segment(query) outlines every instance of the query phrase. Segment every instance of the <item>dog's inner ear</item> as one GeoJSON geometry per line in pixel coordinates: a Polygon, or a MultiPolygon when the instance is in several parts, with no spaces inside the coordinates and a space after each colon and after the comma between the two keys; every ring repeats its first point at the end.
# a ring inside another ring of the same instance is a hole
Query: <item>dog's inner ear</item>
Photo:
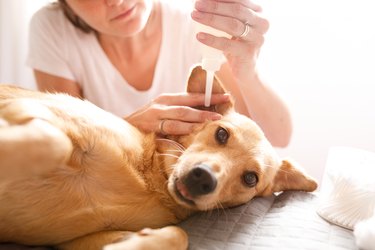
{"type": "MultiPolygon", "coordinates": [[[[200,65],[194,67],[192,70],[188,81],[187,90],[188,93],[205,93],[206,81],[206,72],[200,65]]],[[[224,104],[212,105],[209,107],[201,106],[195,108],[213,111],[217,112],[221,114],[224,114],[234,106],[233,100],[231,99],[230,101],[224,104]]],[[[212,90],[212,94],[222,94],[227,93],[223,85],[216,75],[214,77],[212,90]]]]}

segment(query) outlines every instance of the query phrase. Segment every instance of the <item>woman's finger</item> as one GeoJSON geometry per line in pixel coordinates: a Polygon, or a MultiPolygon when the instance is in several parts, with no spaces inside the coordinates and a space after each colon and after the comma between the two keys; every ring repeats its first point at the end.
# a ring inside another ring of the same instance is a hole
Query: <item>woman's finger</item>
{"type": "MultiPolygon", "coordinates": [[[[207,15],[208,19],[212,19],[215,16],[220,16],[232,18],[244,23],[247,23],[253,26],[257,29],[259,29],[259,32],[264,33],[268,30],[269,23],[267,19],[264,18],[258,10],[260,10],[260,6],[257,8],[251,8],[252,4],[243,4],[250,1],[234,1],[236,0],[228,1],[229,0],[224,1],[202,0],[197,0],[195,3],[195,11],[201,14],[211,14],[213,16],[207,15]]],[[[229,24],[227,20],[222,21],[218,20],[218,26],[220,23],[229,24]]]]}
{"type": "Polygon", "coordinates": [[[208,9],[211,10],[216,10],[220,12],[221,9],[222,11],[222,6],[219,5],[223,3],[226,4],[230,4],[233,6],[233,10],[236,11],[240,11],[240,7],[242,7],[250,9],[253,11],[258,12],[262,12],[262,7],[249,0],[197,0],[194,7],[198,9],[206,7],[202,5],[208,5],[212,7],[208,9]]]}
{"type": "MultiPolygon", "coordinates": [[[[187,106],[191,107],[204,105],[205,94],[203,93],[181,93],[179,94],[164,94],[155,99],[154,102],[157,103],[172,106],[187,106]]],[[[230,95],[228,94],[213,94],[211,98],[211,103],[212,105],[221,104],[228,102],[230,99],[230,95]]]]}
{"type": "Polygon", "coordinates": [[[227,2],[209,1],[201,0],[197,0],[195,3],[195,9],[200,12],[214,14],[220,16],[232,17],[237,19],[240,21],[244,22],[248,22],[252,21],[254,15],[255,15],[254,11],[245,6],[242,5],[238,3],[227,2]]]}
{"type": "Polygon", "coordinates": [[[217,49],[222,51],[226,54],[233,56],[237,56],[242,58],[248,56],[249,52],[249,48],[253,48],[254,45],[261,46],[264,42],[264,37],[256,33],[249,32],[253,35],[249,35],[248,41],[244,41],[241,39],[231,39],[220,37],[216,37],[212,35],[204,33],[197,34],[197,39],[201,42],[209,46],[217,49]],[[253,44],[250,47],[249,44],[253,44]]]}
{"type": "Polygon", "coordinates": [[[250,25],[250,28],[256,32],[262,34],[266,33],[269,27],[269,22],[264,18],[260,16],[256,15],[249,15],[240,19],[234,16],[227,16],[198,11],[194,10],[191,15],[194,20],[208,26],[210,26],[223,31],[232,36],[237,37],[241,35],[244,31],[246,24],[250,25]]]}
{"type": "Polygon", "coordinates": [[[236,3],[242,5],[253,10],[253,11],[260,12],[262,11],[262,7],[261,6],[257,4],[252,1],[248,0],[215,0],[219,2],[224,2],[229,3],[227,2],[236,3]]]}
{"type": "Polygon", "coordinates": [[[223,117],[219,114],[215,112],[206,111],[204,110],[200,110],[185,106],[165,106],[163,112],[160,113],[160,119],[164,119],[177,120],[187,122],[200,123],[204,122],[208,120],[218,120],[222,118],[223,117]]]}
{"type": "Polygon", "coordinates": [[[161,134],[164,135],[183,135],[191,133],[196,127],[200,125],[199,123],[195,123],[185,122],[177,120],[172,120],[164,119],[166,120],[161,120],[157,131],[161,134]]]}

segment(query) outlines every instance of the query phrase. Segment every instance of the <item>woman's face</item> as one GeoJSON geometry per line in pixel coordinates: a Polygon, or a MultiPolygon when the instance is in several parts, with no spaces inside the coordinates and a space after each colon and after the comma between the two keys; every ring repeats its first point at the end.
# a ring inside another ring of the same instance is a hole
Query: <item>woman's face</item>
{"type": "Polygon", "coordinates": [[[127,37],[131,36],[141,31],[145,26],[152,10],[153,0],[66,0],[71,9],[83,20],[90,26],[101,34],[127,37]]]}

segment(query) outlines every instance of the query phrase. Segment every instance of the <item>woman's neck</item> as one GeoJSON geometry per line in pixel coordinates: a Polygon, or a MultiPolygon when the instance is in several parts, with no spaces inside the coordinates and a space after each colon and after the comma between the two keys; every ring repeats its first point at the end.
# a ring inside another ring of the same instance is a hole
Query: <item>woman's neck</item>
{"type": "Polygon", "coordinates": [[[121,56],[120,60],[132,61],[137,56],[144,53],[146,49],[151,47],[152,43],[156,40],[157,36],[161,34],[161,16],[160,3],[154,1],[154,5],[149,18],[145,26],[141,31],[136,34],[132,36],[126,37],[116,36],[104,34],[98,34],[98,40],[101,46],[105,52],[109,57],[117,56],[121,56]]]}
{"type": "Polygon", "coordinates": [[[136,89],[142,91],[148,90],[152,85],[153,80],[161,46],[162,28],[161,4],[155,1],[151,14],[143,30],[131,37],[116,37],[103,35],[99,35],[98,38],[100,44],[103,50],[112,64],[118,71],[126,81],[130,85],[136,89]]]}

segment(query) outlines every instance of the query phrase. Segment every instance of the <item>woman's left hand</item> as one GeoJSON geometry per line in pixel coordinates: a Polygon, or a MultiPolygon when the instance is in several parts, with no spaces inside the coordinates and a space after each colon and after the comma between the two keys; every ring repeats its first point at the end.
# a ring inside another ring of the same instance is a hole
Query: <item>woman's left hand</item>
{"type": "Polygon", "coordinates": [[[255,4],[250,0],[196,0],[195,5],[195,9],[191,15],[194,20],[203,24],[225,32],[232,36],[232,38],[218,37],[205,33],[198,33],[197,38],[200,42],[217,49],[222,50],[226,57],[234,77],[240,79],[251,77],[255,72],[256,61],[261,47],[264,41],[264,35],[267,31],[269,27],[269,22],[260,15],[261,7],[255,4]]]}

